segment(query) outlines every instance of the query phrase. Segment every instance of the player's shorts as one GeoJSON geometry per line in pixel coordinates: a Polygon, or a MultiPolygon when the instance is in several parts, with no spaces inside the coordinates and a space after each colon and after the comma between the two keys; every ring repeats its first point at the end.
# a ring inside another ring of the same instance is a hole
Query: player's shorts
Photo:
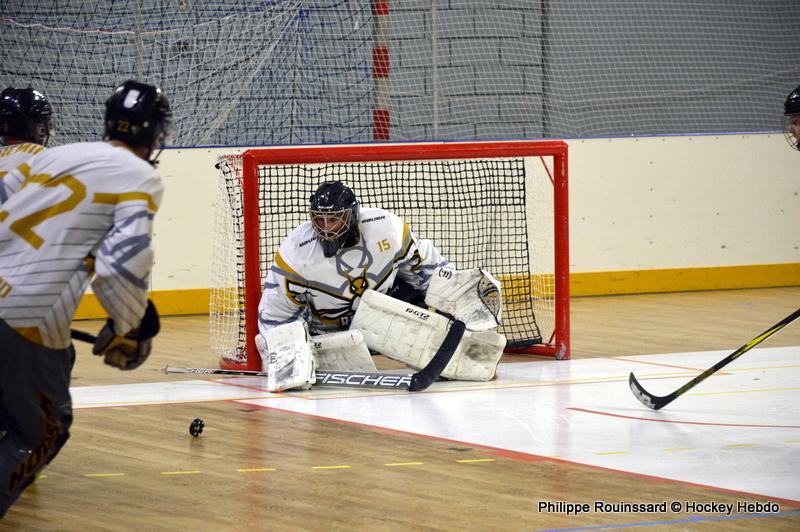
{"type": "Polygon", "coordinates": [[[0,515],[1,517],[26,486],[32,482],[36,473],[52,460],[69,437],[69,428],[72,422],[72,409],[69,388],[72,367],[75,359],[75,350],[71,345],[66,349],[56,350],[32,344],[0,319],[0,515]]]}

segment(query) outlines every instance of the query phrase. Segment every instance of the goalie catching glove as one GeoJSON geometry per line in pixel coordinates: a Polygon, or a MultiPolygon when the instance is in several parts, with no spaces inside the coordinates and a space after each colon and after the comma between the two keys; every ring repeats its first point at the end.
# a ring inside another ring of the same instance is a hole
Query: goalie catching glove
{"type": "Polygon", "coordinates": [[[431,307],[452,317],[457,320],[463,321],[468,329],[472,331],[486,331],[500,326],[502,306],[500,282],[487,272],[477,268],[466,270],[456,270],[449,268],[438,268],[434,272],[427,290],[424,302],[431,307]]]}
{"type": "Polygon", "coordinates": [[[146,310],[139,326],[121,337],[115,333],[113,320],[109,319],[99,333],[92,349],[93,355],[103,355],[105,364],[116,367],[122,370],[130,370],[138,368],[148,357],[152,348],[152,338],[156,336],[160,329],[160,323],[158,313],[152,301],[148,300],[146,310]]]}

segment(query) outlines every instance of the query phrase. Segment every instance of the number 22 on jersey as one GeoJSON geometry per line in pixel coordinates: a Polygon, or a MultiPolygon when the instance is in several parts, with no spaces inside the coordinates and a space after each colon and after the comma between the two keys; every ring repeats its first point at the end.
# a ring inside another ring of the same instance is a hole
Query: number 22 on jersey
{"type": "MultiPolygon", "coordinates": [[[[71,192],[68,197],[49,206],[22,217],[11,223],[9,228],[36,249],[41,247],[45,241],[32,229],[37,225],[55,216],[71,211],[86,197],[86,189],[84,184],[71,175],[64,175],[54,178],[47,174],[39,174],[28,176],[22,186],[17,193],[32,183],[37,184],[44,188],[53,188],[63,186],[71,192]]],[[[10,216],[8,211],[3,210],[0,214],[0,223],[10,216]]]]}

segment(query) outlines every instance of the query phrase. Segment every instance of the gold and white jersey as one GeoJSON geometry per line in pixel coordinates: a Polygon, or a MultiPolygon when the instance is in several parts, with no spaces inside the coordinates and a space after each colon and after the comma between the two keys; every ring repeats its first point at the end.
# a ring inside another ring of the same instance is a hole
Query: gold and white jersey
{"type": "Polygon", "coordinates": [[[121,335],[138,326],[146,308],[149,277],[153,261],[151,242],[153,220],[163,193],[161,178],[150,165],[127,149],[102,142],[66,145],[49,149],[5,175],[2,182],[9,196],[0,203],[0,318],[35,344],[56,349],[68,347],[70,340],[70,326],[74,312],[93,275],[92,287],[100,302],[114,321],[115,332],[121,335]]]}
{"type": "Polygon", "coordinates": [[[398,276],[414,288],[426,290],[434,269],[450,264],[441,255],[430,240],[418,239],[403,220],[389,211],[376,208],[361,208],[359,219],[359,240],[356,245],[340,250],[331,258],[325,257],[318,237],[310,221],[298,226],[282,243],[267,276],[259,307],[259,330],[263,336],[272,327],[299,319],[306,320],[313,335],[347,329],[364,290],[371,289],[386,293],[393,285],[398,276]]]}
{"type": "Polygon", "coordinates": [[[29,160],[35,155],[47,149],[39,144],[31,143],[21,143],[5,146],[0,146],[0,204],[4,203],[8,198],[9,192],[6,188],[4,178],[8,173],[29,160]]]}

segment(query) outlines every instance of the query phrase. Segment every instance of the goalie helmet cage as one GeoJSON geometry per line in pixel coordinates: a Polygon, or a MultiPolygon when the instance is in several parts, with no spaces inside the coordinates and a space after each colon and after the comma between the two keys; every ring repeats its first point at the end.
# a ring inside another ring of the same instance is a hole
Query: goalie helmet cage
{"type": "Polygon", "coordinates": [[[569,294],[568,149],[564,141],[500,141],[263,148],[219,156],[220,181],[215,216],[210,313],[212,350],[220,356],[220,368],[261,370],[261,361],[253,341],[258,331],[258,307],[266,274],[282,241],[296,226],[308,220],[309,196],[322,181],[340,180],[352,188],[362,206],[384,208],[404,218],[418,238],[430,238],[442,254],[458,268],[482,267],[496,276],[503,285],[503,322],[499,330],[509,339],[506,352],[552,356],[557,359],[569,359],[569,294]]]}

